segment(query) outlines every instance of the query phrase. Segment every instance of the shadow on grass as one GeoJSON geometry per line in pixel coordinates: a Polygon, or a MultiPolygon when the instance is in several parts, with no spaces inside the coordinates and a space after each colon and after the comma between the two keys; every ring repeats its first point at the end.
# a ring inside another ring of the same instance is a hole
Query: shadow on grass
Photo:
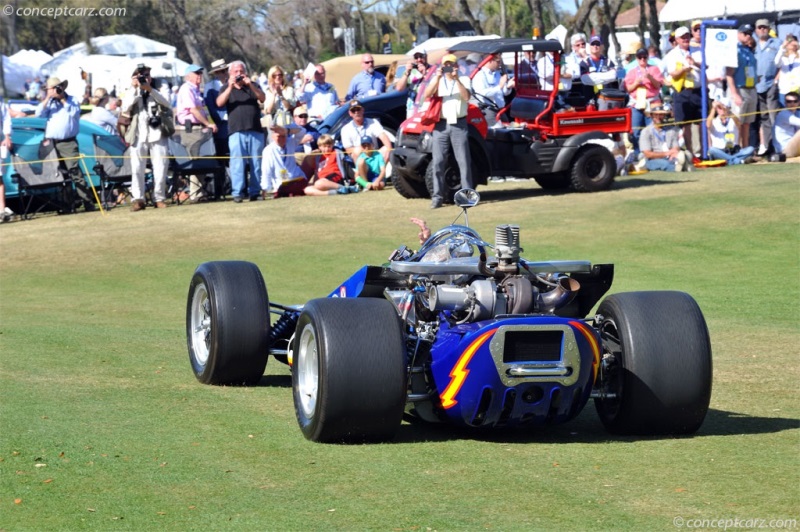
{"type": "Polygon", "coordinates": [[[590,406],[575,419],[562,425],[515,428],[474,428],[456,427],[446,424],[431,424],[406,416],[394,443],[416,443],[430,441],[471,440],[487,442],[515,444],[531,443],[564,444],[576,443],[593,444],[684,438],[697,438],[707,436],[745,435],[775,433],[800,428],[800,419],[751,416],[746,414],[710,409],[703,424],[696,434],[688,436],[621,436],[608,433],[590,406]]]}
{"type": "Polygon", "coordinates": [[[292,378],[290,374],[282,375],[269,374],[262,376],[260,381],[255,385],[258,387],[292,388],[292,378]]]}
{"type": "MultiPolygon", "coordinates": [[[[487,203],[502,202],[537,197],[559,196],[576,193],[568,189],[546,190],[536,186],[535,181],[530,179],[530,187],[522,188],[493,188],[489,185],[481,187],[479,191],[481,195],[481,203],[487,203]]],[[[640,177],[623,178],[614,182],[611,191],[665,185],[671,185],[697,181],[696,177],[690,178],[688,174],[683,174],[681,179],[661,179],[657,177],[674,177],[666,173],[654,172],[654,178],[640,177]]],[[[524,181],[519,181],[518,184],[524,185],[524,181]]]]}

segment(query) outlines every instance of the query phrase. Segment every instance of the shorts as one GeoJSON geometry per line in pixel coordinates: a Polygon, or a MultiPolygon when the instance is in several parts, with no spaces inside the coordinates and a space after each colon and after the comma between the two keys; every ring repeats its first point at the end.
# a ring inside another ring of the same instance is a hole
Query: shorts
{"type": "Polygon", "coordinates": [[[738,88],[738,91],[742,98],[742,106],[737,106],[734,102],[730,89],[728,92],[728,97],[731,103],[731,110],[732,114],[738,116],[741,124],[749,124],[755,122],[758,100],[758,96],[755,88],[738,88]]]}
{"type": "Polygon", "coordinates": [[[679,92],[675,92],[673,98],[673,110],[675,122],[679,123],[680,126],[687,125],[682,122],[693,121],[698,121],[702,119],[702,108],[701,89],[697,88],[685,89],[679,92]]]}

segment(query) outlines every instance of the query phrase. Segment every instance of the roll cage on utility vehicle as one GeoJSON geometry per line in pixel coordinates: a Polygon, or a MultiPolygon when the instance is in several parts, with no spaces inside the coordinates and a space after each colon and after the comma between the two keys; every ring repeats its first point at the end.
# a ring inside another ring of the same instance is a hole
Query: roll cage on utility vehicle
{"type": "MultiPolygon", "coordinates": [[[[469,88],[473,96],[468,109],[469,141],[474,186],[486,183],[489,176],[506,176],[535,179],[545,189],[569,188],[584,192],[604,190],[612,186],[616,173],[616,161],[606,145],[615,135],[631,130],[630,110],[624,106],[624,98],[619,98],[608,108],[599,111],[593,100],[587,102],[579,93],[559,93],[560,69],[554,68],[553,89],[543,90],[537,76],[520,72],[525,52],[552,55],[552,65],[560,65],[563,51],[561,44],[554,40],[504,39],[489,39],[459,43],[450,49],[462,66],[467,55],[483,54],[482,60],[469,75],[469,88]],[[513,53],[515,88],[506,99],[506,105],[498,109],[494,103],[475,94],[472,85],[474,77],[493,55],[513,53]],[[489,128],[481,109],[493,106],[497,112],[498,125],[489,128]]],[[[399,193],[408,198],[429,197],[433,185],[432,150],[432,135],[435,125],[423,125],[420,110],[401,125],[395,149],[392,154],[393,180],[399,193]]],[[[451,152],[445,179],[449,199],[460,187],[458,168],[451,152]]],[[[422,101],[424,87],[419,90],[418,108],[425,109],[426,102],[422,101]]],[[[423,83],[429,83],[437,69],[433,67],[423,83]]]]}

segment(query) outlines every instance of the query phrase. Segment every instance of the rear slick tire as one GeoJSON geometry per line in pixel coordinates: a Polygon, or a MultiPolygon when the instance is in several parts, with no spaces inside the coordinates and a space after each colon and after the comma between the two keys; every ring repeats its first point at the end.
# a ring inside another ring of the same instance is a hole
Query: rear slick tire
{"type": "Polygon", "coordinates": [[[202,263],[196,270],[189,287],[186,316],[187,345],[191,364],[196,377],[201,383],[210,384],[252,385],[258,383],[263,375],[268,358],[270,325],[267,289],[260,271],[255,264],[239,261],[202,263]]]}
{"type": "Polygon", "coordinates": [[[394,306],[386,300],[367,298],[314,299],[305,305],[297,325],[293,350],[292,382],[296,417],[304,436],[311,441],[328,443],[343,442],[387,441],[393,438],[400,426],[405,405],[406,391],[406,365],[404,343],[400,320],[394,306]]]}
{"type": "Polygon", "coordinates": [[[657,435],[682,435],[695,433],[703,422],[709,407],[712,385],[712,360],[709,334],[702,312],[692,297],[683,292],[633,292],[611,295],[601,303],[597,313],[602,317],[600,328],[604,357],[595,389],[607,396],[595,399],[595,405],[602,422],[610,432],[618,434],[657,435]]]}

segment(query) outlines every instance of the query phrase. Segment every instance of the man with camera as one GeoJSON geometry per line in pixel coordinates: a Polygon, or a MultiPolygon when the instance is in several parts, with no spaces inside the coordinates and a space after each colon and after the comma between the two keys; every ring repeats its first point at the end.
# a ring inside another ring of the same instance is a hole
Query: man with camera
{"type": "Polygon", "coordinates": [[[430,66],[427,61],[427,52],[416,52],[413,56],[413,61],[409,61],[406,65],[404,75],[398,77],[395,82],[395,89],[399,91],[408,89],[407,108],[407,118],[411,116],[416,110],[416,99],[419,88],[430,66]]]}
{"type": "Polygon", "coordinates": [[[434,182],[431,209],[442,207],[446,186],[445,177],[450,148],[452,148],[460,173],[461,188],[472,188],[471,161],[469,149],[467,115],[469,92],[459,79],[456,55],[448,54],[443,57],[442,64],[426,87],[423,100],[441,99],[441,109],[439,119],[434,128],[432,135],[432,164],[434,168],[434,182]]]}
{"type": "Polygon", "coordinates": [[[146,157],[151,159],[154,182],[154,199],[156,208],[166,208],[166,179],[168,163],[168,138],[174,131],[171,105],[158,91],[153,89],[150,68],[140,63],[133,73],[131,80],[132,89],[123,100],[122,116],[130,119],[129,125],[125,126],[126,119],[122,119],[117,123],[122,135],[130,147],[132,178],[131,194],[133,198],[131,210],[135,212],[145,209],[146,204],[144,198],[146,157]]]}
{"type": "Polygon", "coordinates": [[[91,193],[82,180],[78,179],[80,172],[78,159],[80,155],[77,137],[79,130],[80,109],[79,102],[67,94],[68,80],[62,81],[56,77],[49,77],[46,83],[46,98],[36,107],[35,116],[46,119],[45,139],[44,144],[52,144],[60,160],[60,165],[68,171],[75,185],[78,194],[84,204],[85,210],[93,210],[93,203],[91,193]]]}
{"type": "Polygon", "coordinates": [[[243,61],[232,61],[228,68],[228,81],[222,88],[216,100],[217,107],[227,109],[229,134],[228,141],[230,159],[229,163],[233,198],[235,203],[240,203],[246,192],[252,202],[260,198],[261,156],[265,146],[265,138],[260,121],[260,107],[266,97],[259,85],[250,79],[243,61]],[[245,162],[249,166],[250,180],[246,178],[245,162]]]}

